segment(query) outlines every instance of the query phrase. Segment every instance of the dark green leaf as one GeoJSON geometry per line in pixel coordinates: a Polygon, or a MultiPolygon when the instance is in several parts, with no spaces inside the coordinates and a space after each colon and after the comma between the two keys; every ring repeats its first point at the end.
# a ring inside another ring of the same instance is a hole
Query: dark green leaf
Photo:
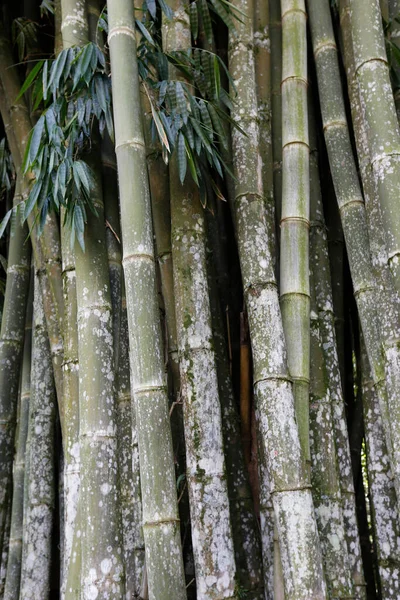
{"type": "Polygon", "coordinates": [[[15,101],[18,101],[25,93],[30,87],[33,83],[38,75],[45,61],[41,60],[36,63],[36,64],[30,72],[26,79],[25,80],[17,97],[15,101]]]}
{"type": "Polygon", "coordinates": [[[13,209],[10,209],[5,215],[0,225],[0,238],[2,237],[10,219],[11,215],[13,209]]]}
{"type": "Polygon", "coordinates": [[[177,154],[179,173],[179,177],[182,185],[186,175],[187,163],[185,141],[183,134],[179,133],[178,139],[177,150],[177,154]]]}

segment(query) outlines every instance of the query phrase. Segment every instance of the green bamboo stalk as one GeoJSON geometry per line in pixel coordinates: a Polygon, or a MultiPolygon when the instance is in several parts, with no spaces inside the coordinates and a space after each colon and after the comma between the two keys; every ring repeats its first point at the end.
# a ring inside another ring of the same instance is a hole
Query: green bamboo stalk
{"type": "MultiPolygon", "coordinates": [[[[0,556],[1,554],[7,510],[7,494],[11,480],[14,445],[14,436],[17,406],[19,383],[24,336],[26,306],[28,294],[30,262],[30,244],[25,242],[27,234],[27,227],[21,227],[17,220],[14,234],[10,239],[8,258],[7,277],[0,336],[0,481],[0,556]]],[[[21,180],[18,176],[14,198],[14,205],[21,201],[21,180]]]]}
{"type": "MultiPolygon", "coordinates": [[[[61,589],[62,596],[65,594],[72,548],[80,485],[79,402],[79,372],[77,314],[75,251],[71,248],[69,227],[65,223],[65,209],[61,208],[61,235],[62,269],[64,300],[64,356],[63,371],[64,395],[63,400],[65,416],[64,455],[65,531],[65,542],[63,559],[64,573],[61,589]]],[[[88,43],[88,26],[85,2],[80,4],[71,0],[61,0],[60,7],[60,25],[62,44],[63,49],[88,43]]]]}
{"type": "Polygon", "coordinates": [[[336,340],[335,325],[334,303],[332,297],[327,235],[323,212],[321,190],[319,178],[317,142],[315,127],[315,121],[312,117],[312,108],[310,114],[310,184],[311,206],[310,218],[311,222],[310,241],[310,252],[315,291],[315,310],[318,314],[319,321],[316,325],[317,333],[321,337],[323,352],[323,360],[326,366],[326,374],[329,391],[332,415],[332,420],[337,458],[341,500],[345,534],[355,597],[359,599],[365,599],[365,586],[356,513],[354,483],[353,481],[349,441],[336,340]]]}
{"type": "Polygon", "coordinates": [[[156,293],[155,271],[150,202],[140,104],[140,97],[136,55],[135,23],[132,3],[128,0],[108,0],[109,38],[114,104],[114,113],[121,210],[123,253],[123,263],[126,287],[129,333],[132,392],[135,399],[143,506],[143,527],[145,543],[149,594],[150,600],[169,597],[173,600],[185,600],[186,594],[180,539],[171,436],[163,359],[162,342],[156,293]]]}
{"type": "Polygon", "coordinates": [[[122,304],[120,338],[119,364],[117,377],[118,417],[118,451],[121,497],[122,528],[123,532],[125,569],[126,573],[126,589],[127,597],[138,598],[141,590],[144,565],[144,545],[142,527],[142,509],[140,485],[139,455],[137,437],[135,408],[132,401],[130,385],[129,349],[128,326],[125,295],[123,295],[122,304]]]}
{"type": "Polygon", "coordinates": [[[266,221],[269,228],[268,235],[272,255],[275,259],[276,249],[274,193],[273,180],[272,134],[271,129],[271,43],[269,27],[269,0],[254,0],[254,55],[258,105],[260,140],[260,152],[262,160],[262,174],[265,204],[267,217],[266,221]]]}
{"type": "Polygon", "coordinates": [[[311,345],[310,396],[310,420],[311,476],[314,502],[324,560],[329,597],[336,598],[355,598],[351,576],[351,565],[346,542],[337,456],[335,444],[335,433],[333,421],[333,411],[327,374],[327,369],[320,330],[320,323],[315,295],[315,281],[318,277],[317,272],[312,267],[311,282],[311,345]]]}
{"type": "Polygon", "coordinates": [[[362,343],[361,356],[363,407],[365,434],[367,450],[367,463],[372,509],[372,513],[382,598],[391,600],[399,597],[400,589],[400,540],[399,521],[396,494],[390,467],[390,463],[386,445],[379,403],[375,390],[365,349],[362,343]]]}
{"type": "MultiPolygon", "coordinates": [[[[217,371],[211,320],[211,312],[207,277],[205,224],[199,191],[189,174],[181,185],[178,161],[176,153],[171,158],[169,167],[170,185],[172,253],[178,343],[181,375],[186,448],[187,474],[190,508],[193,550],[195,564],[197,595],[198,599],[236,598],[235,583],[236,569],[230,515],[217,371]]],[[[168,53],[180,50],[187,51],[191,46],[191,36],[187,1],[177,0],[170,5],[174,12],[172,19],[163,18],[163,50],[168,53]]],[[[170,74],[173,78],[180,77],[175,69],[170,74]]]]}
{"type": "Polygon", "coordinates": [[[31,377],[31,395],[29,415],[29,475],[27,488],[24,492],[27,496],[26,515],[24,515],[22,560],[20,590],[20,598],[25,600],[42,600],[48,597],[50,589],[51,543],[54,514],[55,487],[54,452],[56,403],[51,356],[39,281],[36,275],[34,287],[33,339],[31,377]]]}
{"type": "Polygon", "coordinates": [[[308,409],[310,354],[310,302],[309,279],[309,159],[307,97],[307,59],[306,16],[304,3],[291,0],[283,0],[281,4],[282,22],[282,46],[283,52],[281,92],[282,96],[282,201],[280,255],[280,287],[282,316],[288,355],[288,365],[293,384],[297,417],[300,437],[305,463],[309,464],[310,459],[309,442],[308,409]]]}
{"type": "Polygon", "coordinates": [[[10,538],[10,544],[4,593],[4,600],[12,600],[19,597],[21,568],[23,525],[24,482],[25,472],[25,458],[26,444],[29,422],[30,390],[32,335],[33,287],[33,276],[31,272],[30,292],[28,300],[26,315],[24,344],[20,390],[19,418],[16,436],[16,448],[13,469],[13,487],[10,538]]]}
{"type": "MultiPolygon", "coordinates": [[[[61,425],[64,430],[62,401],[63,395],[62,387],[63,383],[62,367],[63,359],[63,341],[61,335],[62,327],[63,305],[59,232],[56,217],[53,213],[48,218],[43,234],[38,241],[36,235],[31,235],[32,246],[38,268],[40,278],[44,280],[44,273],[47,273],[46,285],[41,280],[41,287],[44,298],[45,312],[50,342],[61,425]]],[[[3,100],[1,108],[3,121],[11,123],[13,134],[11,141],[13,145],[12,150],[13,158],[17,171],[20,171],[25,150],[31,128],[31,123],[27,107],[23,98],[17,100],[20,90],[19,76],[10,51],[10,42],[4,34],[3,27],[0,21],[0,78],[3,89],[3,100]]],[[[35,220],[35,211],[32,212],[28,220],[29,231],[33,228],[35,220]]],[[[32,173],[25,176],[27,187],[31,182],[32,173]]]]}
{"type": "MultiPolygon", "coordinates": [[[[254,384],[257,407],[259,442],[267,458],[271,482],[271,493],[277,525],[286,595],[293,600],[311,598],[326,598],[321,552],[308,478],[305,472],[295,414],[293,393],[287,366],[285,342],[273,265],[267,242],[267,230],[263,198],[263,188],[257,173],[260,165],[255,87],[254,59],[251,47],[253,32],[250,18],[245,18],[230,32],[229,49],[229,65],[237,90],[237,94],[232,115],[247,132],[245,137],[236,128],[232,132],[232,141],[235,178],[235,198],[232,204],[246,304],[248,313],[253,355],[254,384]]],[[[244,5],[235,1],[235,5],[242,11],[244,5]]],[[[251,5],[247,5],[246,9],[251,16],[251,5]]]]}
{"type": "Polygon", "coordinates": [[[400,293],[400,215],[397,204],[400,179],[400,133],[390,81],[382,23],[382,18],[378,0],[374,0],[366,4],[359,0],[349,0],[349,24],[352,32],[354,57],[354,72],[359,84],[360,99],[362,106],[362,117],[364,121],[372,167],[373,179],[377,189],[385,232],[388,255],[388,263],[392,271],[397,291],[400,293]]]}
{"type": "Polygon", "coordinates": [[[223,430],[224,449],[233,539],[234,545],[238,584],[241,589],[246,590],[248,598],[260,600],[264,597],[261,554],[261,545],[260,534],[254,511],[254,504],[246,469],[239,425],[238,413],[235,404],[223,324],[223,319],[218,296],[217,283],[218,276],[214,266],[217,262],[215,255],[220,249],[218,233],[215,229],[216,221],[216,216],[210,214],[207,223],[207,237],[208,243],[207,264],[208,284],[210,292],[210,304],[214,345],[218,379],[218,384],[223,430]]]}

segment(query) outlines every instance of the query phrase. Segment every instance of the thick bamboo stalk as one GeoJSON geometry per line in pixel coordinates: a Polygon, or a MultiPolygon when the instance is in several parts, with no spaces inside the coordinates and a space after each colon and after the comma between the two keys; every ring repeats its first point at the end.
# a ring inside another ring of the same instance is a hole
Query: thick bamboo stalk
{"type": "Polygon", "coordinates": [[[118,448],[121,497],[122,528],[123,532],[125,569],[126,573],[126,589],[127,597],[134,598],[139,597],[143,578],[144,560],[144,545],[142,527],[142,508],[140,486],[139,457],[137,437],[135,408],[131,400],[130,383],[129,352],[128,327],[125,296],[123,296],[121,319],[119,364],[117,378],[118,416],[118,448]]]}
{"type": "Polygon", "coordinates": [[[311,359],[310,382],[310,422],[311,476],[313,495],[324,561],[329,596],[333,598],[355,598],[351,577],[351,566],[346,542],[337,456],[335,441],[335,433],[333,421],[333,412],[322,340],[320,330],[320,323],[315,295],[315,281],[318,276],[316,271],[312,268],[311,285],[311,359]]]}
{"type": "Polygon", "coordinates": [[[360,98],[362,107],[362,117],[364,121],[372,167],[372,173],[378,194],[386,237],[388,253],[388,263],[392,271],[398,293],[400,293],[400,213],[398,209],[398,189],[400,181],[400,133],[390,81],[379,1],[373,0],[366,4],[361,0],[348,0],[349,18],[353,41],[354,61],[353,66],[359,85],[360,98]]]}
{"type": "Polygon", "coordinates": [[[22,553],[24,485],[25,473],[25,458],[26,444],[29,422],[30,390],[31,364],[32,338],[33,285],[33,273],[31,273],[30,292],[26,311],[25,334],[21,376],[19,416],[16,439],[16,448],[13,469],[13,484],[12,507],[10,538],[10,546],[8,558],[4,595],[4,600],[13,600],[19,597],[22,553]]]}
{"type": "Polygon", "coordinates": [[[232,531],[234,545],[238,587],[247,591],[249,599],[260,600],[264,597],[262,569],[260,532],[256,519],[252,494],[246,469],[244,453],[242,448],[238,414],[235,404],[231,378],[221,310],[217,291],[214,252],[218,251],[218,243],[208,229],[208,242],[209,252],[207,256],[207,267],[212,325],[218,380],[218,386],[222,417],[224,446],[232,531]]]}
{"type": "Polygon", "coordinates": [[[262,174],[265,204],[267,217],[266,221],[268,228],[268,238],[272,255],[275,259],[276,252],[275,213],[273,179],[272,135],[271,126],[271,43],[269,25],[269,0],[254,0],[254,55],[258,105],[260,140],[260,153],[262,161],[262,174]]]}
{"type": "Polygon", "coordinates": [[[382,597],[388,600],[398,599],[400,592],[400,537],[398,512],[396,496],[385,439],[379,403],[375,390],[365,349],[362,343],[361,356],[363,406],[365,437],[367,448],[367,463],[373,522],[377,552],[378,566],[382,597]]]}
{"type": "MultiPolygon", "coordinates": [[[[375,203],[375,190],[369,174],[367,145],[364,138],[365,130],[362,126],[363,121],[357,117],[354,121],[362,167],[364,187],[369,206],[368,210],[371,225],[370,229],[375,267],[375,272],[379,273],[378,283],[381,289],[377,289],[373,276],[373,264],[368,260],[365,271],[369,278],[372,296],[369,301],[375,312],[362,311],[358,302],[361,323],[369,360],[380,402],[387,443],[398,497],[400,493],[400,455],[398,451],[399,420],[400,366],[399,323],[399,313],[398,298],[395,294],[391,295],[390,274],[379,268],[380,257],[377,260],[377,246],[382,247],[383,242],[382,234],[379,230],[379,212],[375,203]],[[383,376],[386,376],[386,390],[382,389],[383,376]],[[380,331],[375,331],[380,325],[380,331]],[[385,351],[383,356],[382,345],[385,351]]],[[[350,26],[350,12],[348,0],[342,0],[340,5],[341,9],[341,22],[344,44],[344,52],[354,115],[357,111],[357,107],[362,107],[361,92],[359,98],[353,74],[357,71],[353,68],[354,60],[354,43],[350,26]]],[[[363,246],[365,252],[368,238],[363,246]]],[[[362,237],[368,236],[365,231],[362,237]]],[[[356,177],[353,163],[354,177],[356,177]]]]}
{"type": "MultiPolygon", "coordinates": [[[[72,548],[80,484],[79,404],[79,370],[78,347],[77,312],[75,251],[71,248],[69,227],[64,223],[65,213],[62,208],[61,213],[61,235],[62,269],[64,300],[64,330],[63,401],[65,418],[64,439],[63,443],[64,449],[65,529],[65,542],[63,558],[64,568],[64,574],[61,591],[62,597],[64,597],[72,548]]],[[[88,42],[88,27],[85,3],[79,4],[72,0],[60,0],[60,22],[62,45],[62,49],[82,45],[88,42]]]]}
{"type": "MultiPolygon", "coordinates": [[[[236,226],[236,232],[252,346],[255,395],[257,401],[258,429],[259,439],[268,462],[272,498],[276,519],[282,559],[283,575],[287,596],[293,600],[310,598],[326,598],[325,582],[323,578],[322,559],[311,495],[303,462],[295,414],[293,393],[287,366],[286,349],[272,258],[268,248],[262,186],[258,174],[260,163],[258,137],[254,60],[251,48],[253,37],[251,20],[247,17],[230,32],[229,49],[229,66],[238,91],[232,115],[246,131],[247,137],[236,130],[232,130],[232,144],[236,180],[235,185],[235,197],[232,208],[236,226]]],[[[251,4],[247,3],[246,12],[251,15],[251,4]]],[[[234,4],[243,11],[243,3],[234,4]]]]}
{"type": "MultiPolygon", "coordinates": [[[[198,599],[234,598],[236,569],[231,525],[219,395],[217,369],[213,338],[206,264],[206,242],[204,216],[198,188],[189,175],[180,183],[178,161],[176,154],[171,158],[169,170],[170,184],[172,253],[177,329],[184,416],[187,470],[193,549],[195,564],[197,595],[198,599]]],[[[191,44],[190,28],[186,2],[178,0],[172,4],[174,15],[170,20],[165,18],[163,25],[163,51],[170,52],[189,49],[191,44]]],[[[173,71],[171,76],[176,78],[177,72],[173,71]]]]}
{"type": "Polygon", "coordinates": [[[6,523],[5,532],[3,537],[2,552],[0,564],[0,599],[1,597],[3,600],[4,592],[8,560],[9,553],[11,516],[11,493],[9,492],[6,523]]]}
{"type": "MultiPolygon", "coordinates": [[[[390,439],[392,432],[387,415],[387,399],[391,402],[395,401],[395,396],[389,388],[387,396],[385,381],[385,358],[382,350],[380,324],[377,308],[379,301],[370,255],[370,250],[366,220],[365,206],[360,188],[350,140],[341,88],[339,69],[328,2],[321,3],[314,0],[308,1],[314,53],[316,60],[318,81],[324,130],[331,170],[344,232],[348,254],[353,285],[364,336],[375,383],[381,402],[388,444],[391,449],[390,439]]],[[[394,367],[397,359],[392,351],[392,356],[387,355],[394,367]]],[[[348,36],[348,27],[342,31],[348,36]]],[[[398,462],[394,454],[392,459],[398,462]]],[[[345,38],[345,46],[349,43],[345,38]]]]}
{"type": "Polygon", "coordinates": [[[108,0],[109,38],[114,104],[114,113],[121,208],[123,259],[127,298],[132,392],[135,400],[137,423],[143,508],[143,525],[146,553],[146,563],[150,600],[169,597],[173,600],[182,600],[186,598],[186,593],[181,550],[174,470],[162,347],[162,342],[156,293],[155,271],[149,191],[140,105],[139,83],[136,59],[135,27],[132,3],[128,0],[108,0]]]}
{"type": "Polygon", "coordinates": [[[27,496],[26,512],[23,525],[23,543],[20,594],[20,600],[42,600],[48,597],[50,588],[51,542],[54,514],[55,490],[54,451],[55,433],[56,402],[50,350],[38,277],[35,275],[34,294],[33,339],[31,377],[31,397],[29,415],[29,477],[27,481],[27,488],[24,492],[27,496]]]}
{"type": "Polygon", "coordinates": [[[114,376],[114,356],[112,311],[107,253],[105,240],[104,211],[97,146],[93,145],[93,151],[87,158],[94,174],[95,187],[92,192],[92,201],[96,208],[98,217],[88,212],[88,222],[85,232],[85,253],[76,243],[75,252],[78,326],[80,450],[81,467],[80,471],[81,527],[82,532],[81,551],[82,560],[81,573],[82,594],[85,600],[91,598],[95,593],[116,598],[123,594],[124,586],[123,562],[120,552],[122,541],[118,496],[116,404],[114,376]]]}
{"type": "MultiPolygon", "coordinates": [[[[0,335],[0,476],[0,556],[5,525],[7,510],[7,494],[11,480],[11,476],[14,446],[14,438],[19,382],[24,336],[26,304],[28,295],[31,245],[25,242],[27,234],[27,228],[22,226],[17,222],[14,234],[10,240],[7,271],[7,278],[0,335]]],[[[14,205],[21,201],[21,179],[18,177],[14,200],[14,205]]]]}
{"type": "MultiPolygon", "coordinates": [[[[280,0],[269,0],[270,17],[271,69],[271,94],[272,136],[273,170],[273,179],[276,222],[280,223],[282,204],[282,100],[281,93],[282,71],[282,36],[281,5],[280,0]]],[[[277,228],[277,239],[280,240],[280,228],[277,228]]],[[[277,275],[279,279],[279,271],[277,275]]]]}
{"type": "Polygon", "coordinates": [[[327,235],[324,219],[321,191],[319,176],[317,143],[314,118],[310,115],[310,182],[311,204],[310,218],[311,222],[310,243],[310,253],[315,291],[315,310],[318,314],[319,321],[316,325],[317,333],[321,339],[323,351],[323,358],[326,368],[326,375],[330,398],[335,445],[335,451],[337,455],[338,470],[343,519],[349,562],[354,589],[356,599],[365,599],[365,586],[355,506],[355,495],[351,464],[351,459],[345,410],[336,340],[334,305],[332,297],[327,235]]]}
{"type": "Polygon", "coordinates": [[[280,288],[282,317],[288,355],[289,372],[293,382],[297,420],[299,425],[299,433],[305,464],[310,464],[308,413],[310,354],[310,301],[309,278],[309,165],[308,119],[307,98],[307,59],[306,16],[304,3],[291,0],[281,0],[282,26],[282,82],[281,86],[282,100],[282,199],[280,261],[280,288]]]}

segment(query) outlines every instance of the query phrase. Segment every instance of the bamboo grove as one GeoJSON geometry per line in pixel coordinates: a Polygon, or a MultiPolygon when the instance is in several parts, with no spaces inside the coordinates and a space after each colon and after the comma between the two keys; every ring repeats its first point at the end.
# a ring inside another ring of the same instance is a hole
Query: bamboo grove
{"type": "Polygon", "coordinates": [[[16,0],[0,6],[0,599],[9,600],[196,600],[399,600],[400,590],[400,0],[107,0],[16,0]]]}

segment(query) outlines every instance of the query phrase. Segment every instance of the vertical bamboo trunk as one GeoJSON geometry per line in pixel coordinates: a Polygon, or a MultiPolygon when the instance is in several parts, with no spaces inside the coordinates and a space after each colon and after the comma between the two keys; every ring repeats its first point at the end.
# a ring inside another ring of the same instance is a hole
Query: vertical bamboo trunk
{"type": "MultiPolygon", "coordinates": [[[[195,563],[197,594],[199,599],[235,598],[235,564],[223,444],[221,413],[218,389],[218,380],[211,322],[211,314],[206,266],[204,217],[198,189],[188,174],[184,184],[180,183],[177,155],[171,157],[169,172],[170,180],[172,252],[178,342],[183,400],[188,484],[191,516],[192,541],[195,563]]],[[[178,1],[172,4],[174,15],[171,20],[164,19],[163,30],[163,48],[165,52],[189,49],[191,45],[191,36],[186,2],[178,1]]]]}
{"type": "Polygon", "coordinates": [[[109,38],[114,105],[116,148],[120,192],[123,251],[123,263],[126,287],[129,335],[132,392],[135,399],[143,506],[143,527],[145,543],[149,594],[150,600],[169,597],[173,600],[185,600],[186,593],[181,550],[171,437],[163,360],[162,343],[156,294],[155,271],[149,192],[141,114],[139,84],[136,56],[135,26],[132,3],[128,0],[108,0],[109,38]]]}
{"type": "Polygon", "coordinates": [[[235,405],[221,311],[216,282],[217,278],[214,266],[215,260],[212,252],[219,251],[218,242],[208,227],[208,243],[207,268],[213,336],[218,379],[218,386],[221,408],[225,459],[232,531],[234,545],[238,587],[246,591],[249,599],[260,600],[264,597],[261,555],[261,547],[259,529],[256,520],[252,495],[248,479],[242,447],[237,410],[235,405]]]}
{"type": "MultiPolygon", "coordinates": [[[[282,184],[282,100],[281,93],[282,71],[282,34],[281,11],[281,4],[280,0],[269,0],[270,14],[270,32],[271,54],[271,103],[272,125],[273,178],[274,194],[276,221],[278,224],[281,218],[282,184]]],[[[277,237],[279,242],[280,236],[280,229],[277,229],[277,237]]],[[[277,274],[279,278],[279,270],[277,274]]]]}
{"type": "MultiPolygon", "coordinates": [[[[399,322],[398,297],[390,294],[390,279],[384,269],[380,270],[376,260],[375,264],[380,275],[379,280],[381,290],[377,290],[376,283],[373,277],[373,267],[370,260],[366,261],[368,242],[366,227],[364,223],[360,231],[364,241],[362,247],[360,241],[354,249],[360,253],[359,263],[364,265],[364,269],[358,274],[363,276],[364,281],[362,287],[365,291],[358,299],[359,313],[370,364],[380,403],[386,439],[393,470],[398,498],[400,492],[398,439],[399,431],[398,422],[399,416],[400,370],[399,322]],[[382,388],[386,375],[386,389],[382,388]],[[361,256],[360,249],[364,251],[361,256]]],[[[342,0],[340,4],[341,10],[341,22],[344,44],[344,53],[354,114],[362,104],[361,89],[359,99],[355,88],[354,73],[355,48],[350,25],[350,11],[348,0],[342,0]]],[[[378,229],[379,215],[374,215],[374,186],[368,174],[366,142],[363,138],[365,131],[358,119],[355,119],[356,130],[366,193],[370,205],[369,212],[371,224],[372,249],[376,259],[376,248],[383,243],[381,234],[378,229]]],[[[353,171],[353,179],[360,195],[354,163],[350,163],[353,171]]],[[[362,211],[361,217],[365,223],[365,212],[363,204],[360,204],[362,211]]],[[[347,151],[351,152],[350,142],[347,151]]],[[[352,270],[353,284],[355,276],[352,270]]]]}
{"type": "Polygon", "coordinates": [[[269,25],[269,0],[254,0],[254,53],[259,119],[260,143],[260,152],[262,160],[262,176],[266,211],[268,231],[268,239],[270,244],[271,254],[275,258],[276,251],[275,228],[275,214],[273,180],[272,132],[271,127],[271,43],[269,25]]]}
{"type": "Polygon", "coordinates": [[[350,564],[345,535],[337,458],[330,391],[328,381],[315,296],[315,281],[317,274],[313,269],[311,280],[311,360],[310,383],[310,420],[311,478],[314,502],[324,560],[329,597],[336,598],[354,598],[350,564]]]}
{"type": "Polygon", "coordinates": [[[4,594],[4,600],[12,600],[19,597],[21,569],[23,531],[23,513],[26,442],[29,424],[30,391],[32,334],[33,288],[33,276],[31,272],[30,291],[26,313],[25,332],[20,391],[19,418],[16,439],[16,446],[13,470],[13,486],[10,543],[4,594]]]}
{"type": "MultiPolygon", "coordinates": [[[[287,367],[286,350],[273,263],[268,246],[262,186],[258,173],[261,166],[259,154],[254,59],[251,47],[253,36],[251,20],[245,17],[230,33],[229,46],[229,65],[237,90],[237,95],[232,115],[246,131],[247,137],[234,129],[232,135],[235,180],[235,197],[232,203],[246,304],[248,313],[253,355],[255,396],[257,401],[258,431],[260,443],[267,458],[271,481],[271,493],[277,524],[286,594],[293,600],[310,598],[321,599],[326,597],[326,592],[322,566],[322,559],[311,495],[304,467],[295,415],[293,394],[287,367]]],[[[252,4],[233,3],[248,15],[252,15],[252,4]]]]}
{"type": "Polygon", "coordinates": [[[323,351],[323,360],[326,366],[326,375],[330,398],[332,415],[332,420],[335,442],[335,450],[337,454],[338,470],[344,528],[355,597],[361,600],[365,598],[365,587],[355,505],[355,496],[350,453],[349,441],[336,340],[335,327],[334,305],[332,297],[330,268],[329,264],[327,236],[323,212],[320,182],[319,177],[317,143],[315,125],[315,121],[310,113],[310,179],[311,207],[310,218],[311,222],[310,243],[310,252],[315,291],[315,311],[318,315],[317,329],[319,329],[323,351]]]}
{"type": "Polygon", "coordinates": [[[400,133],[391,86],[382,26],[382,18],[378,0],[373,0],[366,5],[362,0],[350,0],[348,4],[350,25],[353,37],[354,69],[359,84],[360,98],[371,160],[374,183],[377,188],[386,238],[389,265],[392,271],[398,293],[400,293],[400,214],[397,207],[398,191],[400,180],[400,133]]]}
{"type": "Polygon", "coordinates": [[[131,397],[130,386],[129,351],[128,327],[125,296],[123,295],[121,318],[119,362],[117,377],[118,417],[118,446],[121,499],[122,524],[124,547],[124,557],[126,576],[126,590],[127,598],[138,598],[142,583],[144,564],[144,547],[142,527],[142,509],[140,487],[139,459],[136,424],[136,416],[131,397]]]}
{"type": "Polygon", "coordinates": [[[328,2],[321,3],[309,0],[308,4],[313,43],[314,54],[316,59],[318,83],[325,137],[331,170],[346,242],[354,290],[370,362],[381,403],[389,446],[391,433],[387,416],[387,398],[385,380],[385,358],[382,350],[379,319],[377,311],[379,300],[371,260],[364,202],[360,188],[349,135],[342,93],[336,50],[328,2]]]}
{"type": "MultiPolygon", "coordinates": [[[[14,438],[19,382],[24,336],[26,306],[28,293],[30,264],[30,244],[26,243],[27,229],[17,223],[15,233],[11,236],[8,257],[7,278],[0,337],[0,484],[0,554],[3,539],[7,510],[7,493],[10,485],[14,446],[14,438]]],[[[14,205],[21,201],[21,179],[18,178],[15,192],[14,205]]]]}
{"type": "Polygon", "coordinates": [[[119,598],[124,589],[124,578],[122,558],[119,551],[122,543],[117,482],[117,436],[114,370],[114,353],[112,329],[112,312],[109,275],[105,239],[104,212],[97,147],[93,146],[92,154],[88,156],[95,178],[95,188],[92,193],[92,201],[98,213],[98,218],[88,212],[88,223],[85,233],[85,252],[80,248],[75,247],[78,328],[80,449],[81,469],[80,475],[81,521],[82,536],[81,545],[82,560],[81,573],[83,600],[89,599],[95,594],[119,598]]]}
{"type": "Polygon", "coordinates": [[[307,98],[307,59],[306,16],[304,3],[290,0],[281,0],[282,28],[282,82],[281,86],[282,100],[282,202],[280,256],[280,289],[282,317],[288,355],[289,372],[292,379],[300,438],[305,464],[309,466],[310,461],[308,416],[310,356],[310,301],[309,278],[309,156],[307,98]]]}
{"type": "Polygon", "coordinates": [[[389,458],[386,446],[379,403],[374,388],[365,348],[362,347],[361,358],[363,406],[365,434],[367,449],[367,462],[372,508],[373,525],[377,550],[378,566],[382,597],[388,600],[397,599],[400,593],[400,539],[399,522],[396,495],[391,472],[389,458]]]}
{"type": "Polygon", "coordinates": [[[5,584],[7,567],[9,553],[11,516],[11,510],[12,506],[11,497],[11,493],[9,493],[9,497],[7,515],[6,521],[5,532],[3,538],[2,552],[0,566],[0,599],[1,597],[3,600],[5,584]]]}
{"type": "Polygon", "coordinates": [[[43,600],[48,597],[50,588],[51,547],[54,513],[55,491],[54,450],[55,434],[56,402],[50,350],[38,276],[35,277],[34,292],[33,340],[31,376],[31,398],[29,414],[29,476],[27,480],[27,488],[24,492],[27,496],[26,512],[23,525],[23,545],[20,591],[20,600],[43,600]]]}
{"type": "MultiPolygon", "coordinates": [[[[77,312],[75,253],[71,247],[69,227],[64,223],[65,211],[61,209],[61,237],[63,289],[64,295],[64,341],[63,388],[64,396],[63,400],[65,416],[64,457],[65,523],[65,544],[63,556],[64,574],[61,591],[62,597],[65,593],[72,547],[79,494],[80,478],[79,410],[79,371],[78,348],[77,312]]],[[[72,0],[60,0],[60,30],[63,49],[88,43],[88,27],[85,3],[80,4],[72,0]]]]}

